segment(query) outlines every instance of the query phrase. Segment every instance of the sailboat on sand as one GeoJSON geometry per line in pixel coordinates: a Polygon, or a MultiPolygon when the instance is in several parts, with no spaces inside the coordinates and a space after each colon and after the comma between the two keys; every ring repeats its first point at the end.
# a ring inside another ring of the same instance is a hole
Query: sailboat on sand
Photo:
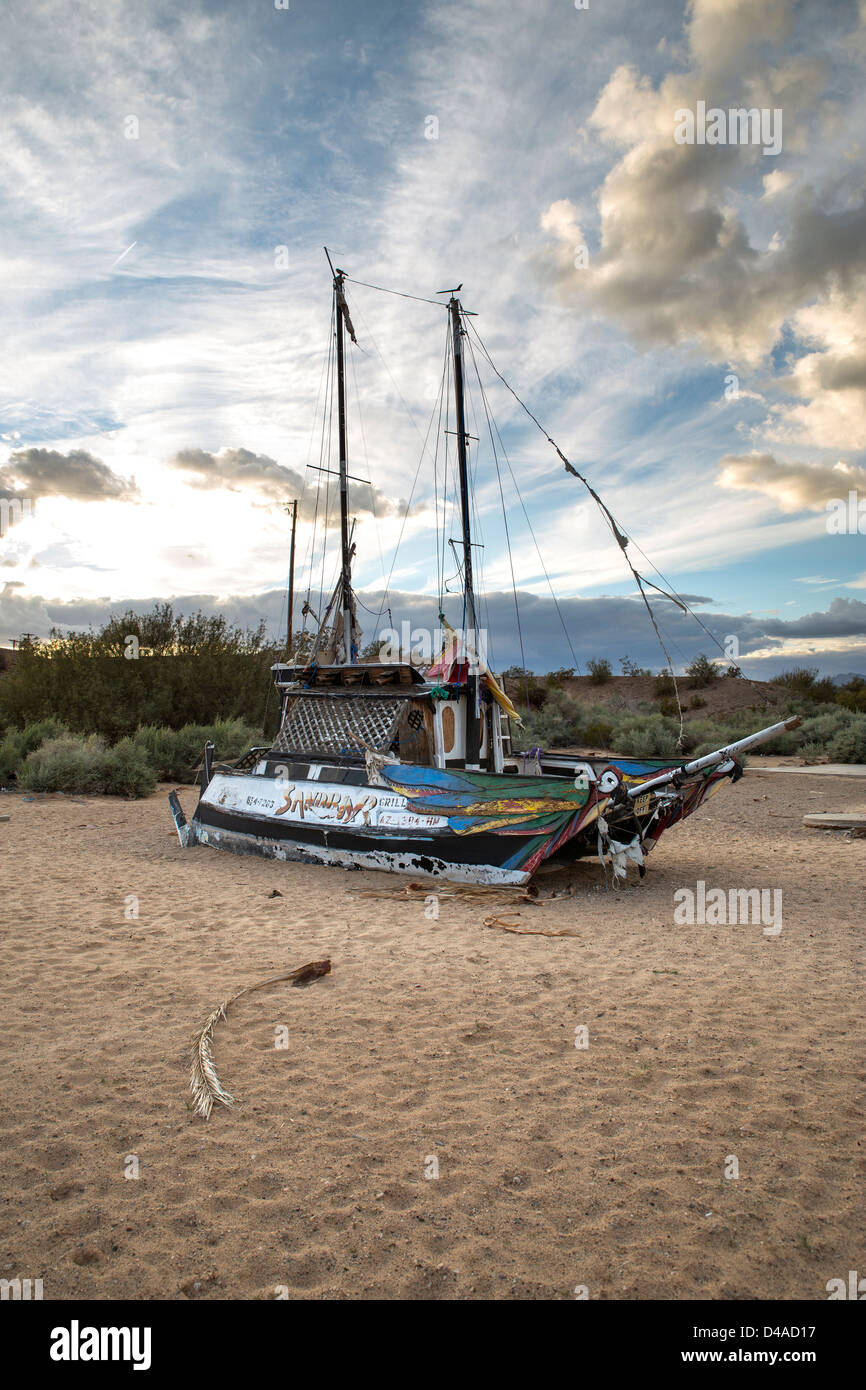
{"type": "MultiPolygon", "coordinates": [[[[345,293],[346,273],[333,267],[332,321],[339,448],[340,574],[322,618],[312,657],[302,662],[280,661],[271,669],[280,699],[279,729],[271,747],[254,748],[232,765],[214,765],[212,746],[205,748],[199,803],[188,823],[175,792],[169,798],[181,843],[325,865],[384,870],[480,884],[525,884],[542,864],[565,865],[591,857],[620,879],[631,865],[643,876],[646,858],[660,837],[743,771],[741,755],[800,722],[790,718],[692,761],[577,756],[563,751],[535,750],[529,765],[512,754],[511,733],[519,715],[479,650],[465,403],[467,315],[455,290],[446,292],[456,444],[456,476],[460,537],[456,542],[465,618],[460,634],[447,627],[441,655],[427,668],[406,659],[359,661],[359,626],[352,577],[346,384],[346,335],[356,341],[345,293]]],[[[557,448],[565,467],[586,485],[626,554],[627,539],[597,494],[557,448]]],[[[644,597],[643,581],[631,567],[644,597]]]]}

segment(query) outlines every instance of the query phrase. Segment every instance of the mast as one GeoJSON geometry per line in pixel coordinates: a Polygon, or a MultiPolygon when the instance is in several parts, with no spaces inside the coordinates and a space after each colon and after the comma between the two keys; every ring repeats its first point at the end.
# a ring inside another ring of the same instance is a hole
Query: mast
{"type": "Polygon", "coordinates": [[[345,325],[348,316],[343,286],[345,276],[339,269],[334,276],[334,285],[336,304],[338,418],[339,434],[339,473],[341,528],[341,605],[343,617],[343,636],[344,658],[347,663],[354,664],[354,625],[352,613],[351,556],[349,535],[348,460],[345,371],[344,354],[345,325]]]}
{"type": "Polygon", "coordinates": [[[287,513],[291,512],[292,520],[288,593],[287,635],[286,642],[287,659],[291,659],[291,652],[293,637],[293,612],[295,555],[297,517],[298,511],[298,502],[296,498],[291,504],[287,503],[284,508],[287,513]]]}
{"type": "Polygon", "coordinates": [[[325,247],[325,253],[332,271],[335,297],[339,458],[340,507],[341,521],[341,559],[340,600],[343,623],[343,638],[344,660],[349,664],[356,664],[356,647],[352,597],[351,562],[352,554],[349,527],[348,462],[345,362],[345,329],[355,343],[356,339],[344,292],[345,273],[333,266],[329,252],[325,247]]]}
{"type": "MultiPolygon", "coordinates": [[[[470,504],[465,417],[463,355],[461,307],[454,291],[449,301],[449,310],[451,318],[459,482],[464,563],[465,630],[472,634],[472,644],[477,652],[478,642],[475,600],[473,584],[470,504]]],[[[466,731],[465,764],[468,769],[478,769],[481,743],[481,710],[478,672],[469,670],[467,676],[466,731]]]]}
{"type": "Polygon", "coordinates": [[[471,541],[470,508],[465,420],[462,328],[460,320],[460,302],[453,293],[448,304],[451,318],[458,462],[464,565],[464,588],[466,608],[466,627],[474,633],[476,627],[475,599],[473,587],[471,541]]]}

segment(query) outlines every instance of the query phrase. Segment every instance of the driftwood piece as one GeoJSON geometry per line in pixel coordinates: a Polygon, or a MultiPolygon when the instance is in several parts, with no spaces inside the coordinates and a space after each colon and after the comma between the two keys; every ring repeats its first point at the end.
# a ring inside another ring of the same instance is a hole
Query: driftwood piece
{"type": "Polygon", "coordinates": [[[192,1042],[190,1084],[195,1112],[208,1119],[216,1102],[230,1108],[234,1103],[234,1097],[224,1088],[217,1075],[213,1060],[213,1031],[220,1018],[225,1019],[227,1009],[242,996],[275,983],[288,980],[295,986],[306,984],[331,972],[330,959],[312,962],[245,987],[216,1007],[207,1018],[192,1042]]]}

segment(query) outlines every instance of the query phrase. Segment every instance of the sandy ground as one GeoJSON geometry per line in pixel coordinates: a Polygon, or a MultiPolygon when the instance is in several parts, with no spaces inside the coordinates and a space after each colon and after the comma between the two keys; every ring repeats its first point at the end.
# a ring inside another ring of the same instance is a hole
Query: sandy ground
{"type": "Polygon", "coordinates": [[[163,793],[139,804],[100,799],[0,797],[2,863],[3,1168],[0,1276],[43,1278],[45,1299],[273,1298],[281,1288],[292,1298],[570,1298],[583,1285],[591,1298],[826,1298],[826,1280],[864,1269],[863,988],[866,840],[801,828],[803,811],[866,808],[866,782],[805,775],[744,778],[661,842],[645,880],[605,894],[595,865],[539,880],[543,891],[573,889],[572,895],[504,915],[528,929],[575,930],[577,937],[518,936],[482,925],[493,905],[442,896],[438,922],[399,894],[403,878],[244,859],[202,847],[180,850],[163,793]],[[334,972],[303,990],[279,984],[241,1000],[216,1032],[215,1065],[239,1103],[204,1122],[189,1107],[186,1047],[199,1019],[242,985],[327,954],[334,972]],[[674,890],[701,879],[711,886],[782,888],[783,931],[769,938],[759,926],[674,926],[674,890]],[[575,1047],[577,1027],[588,1027],[588,1048],[575,1047]]]}

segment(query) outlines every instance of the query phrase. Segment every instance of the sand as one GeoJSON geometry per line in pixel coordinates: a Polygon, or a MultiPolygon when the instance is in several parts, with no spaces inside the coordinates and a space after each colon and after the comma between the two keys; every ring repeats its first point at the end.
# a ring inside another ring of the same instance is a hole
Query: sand
{"type": "MultiPolygon", "coordinates": [[[[866,782],[803,774],[773,778],[748,775],[663,839],[643,880],[606,894],[594,864],[538,879],[541,889],[571,895],[502,914],[526,929],[573,930],[577,937],[520,936],[482,925],[496,905],[442,896],[438,921],[399,894],[403,878],[249,859],[200,847],[181,851],[162,791],[146,801],[3,796],[2,854],[3,1186],[0,1276],[43,1279],[45,1299],[453,1298],[573,1298],[579,1285],[597,1299],[826,1299],[826,1281],[866,1267],[863,1239],[863,898],[866,840],[802,828],[803,812],[865,808],[866,782]],[[205,1122],[191,1112],[185,1049],[199,1019],[242,985],[328,955],[333,973],[302,990],[279,984],[240,1000],[216,1032],[215,1065],[238,1104],[205,1122]],[[674,926],[674,890],[703,880],[710,886],[782,888],[783,931],[769,938],[759,925],[674,926]],[[585,1025],[589,1047],[574,1046],[585,1025]]],[[[189,815],[197,796],[188,788],[181,797],[189,815]]]]}

